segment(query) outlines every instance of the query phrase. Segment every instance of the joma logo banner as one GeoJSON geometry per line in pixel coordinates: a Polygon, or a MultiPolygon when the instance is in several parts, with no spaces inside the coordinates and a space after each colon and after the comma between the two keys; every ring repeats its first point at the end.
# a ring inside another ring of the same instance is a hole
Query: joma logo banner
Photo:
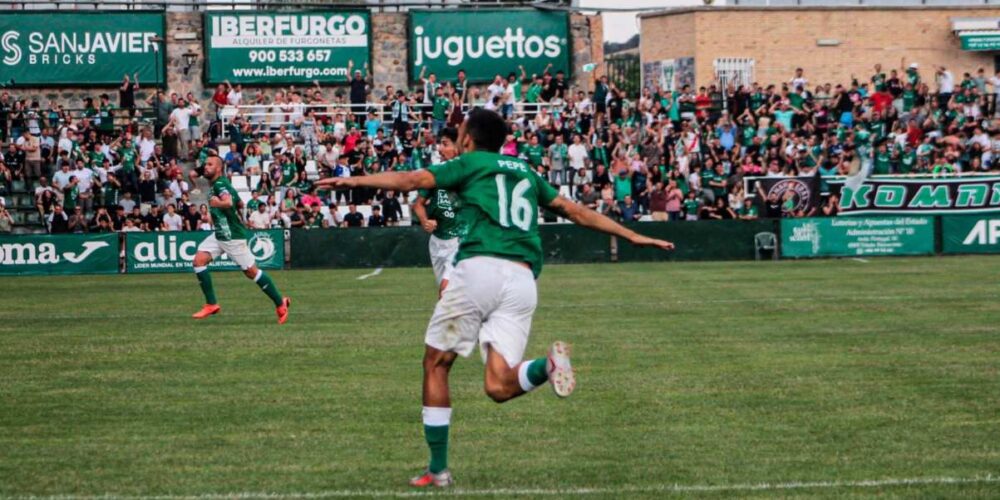
{"type": "Polygon", "coordinates": [[[112,273],[118,272],[119,239],[117,233],[103,235],[48,235],[12,236],[0,238],[0,275],[55,274],[112,273]]]}
{"type": "Polygon", "coordinates": [[[843,180],[830,182],[831,186],[840,187],[840,213],[844,215],[867,214],[899,214],[903,213],[942,214],[1000,212],[1000,177],[983,177],[906,179],[869,179],[855,190],[843,185],[843,180]]]}

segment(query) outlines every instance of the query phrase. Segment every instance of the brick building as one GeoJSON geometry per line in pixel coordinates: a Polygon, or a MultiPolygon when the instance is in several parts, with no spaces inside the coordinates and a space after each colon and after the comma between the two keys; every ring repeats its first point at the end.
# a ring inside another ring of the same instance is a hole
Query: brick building
{"type": "Polygon", "coordinates": [[[934,70],[943,65],[960,81],[963,72],[974,72],[982,66],[989,76],[1000,69],[1000,8],[966,7],[801,7],[704,7],[673,9],[640,15],[641,30],[640,53],[645,84],[656,80],[705,85],[717,78],[765,84],[787,82],[793,77],[795,68],[802,67],[810,86],[828,82],[846,82],[853,75],[866,80],[872,73],[873,64],[881,63],[885,72],[917,63],[922,77],[934,89],[934,70]]]}

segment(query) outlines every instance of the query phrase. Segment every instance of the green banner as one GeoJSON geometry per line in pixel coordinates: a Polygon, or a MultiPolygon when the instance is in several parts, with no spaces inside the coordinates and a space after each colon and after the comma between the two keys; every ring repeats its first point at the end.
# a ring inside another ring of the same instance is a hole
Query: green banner
{"type": "Polygon", "coordinates": [[[0,237],[0,275],[27,275],[117,273],[119,265],[119,237],[117,233],[88,235],[80,234],[56,235],[28,235],[0,237]]]}
{"type": "Polygon", "coordinates": [[[164,75],[161,43],[154,42],[154,37],[164,38],[164,14],[152,12],[117,13],[113,12],[83,12],[75,11],[8,13],[0,13],[0,81],[5,84],[14,79],[15,86],[76,84],[87,85],[118,85],[126,74],[130,76],[137,74],[140,83],[162,82],[164,75]]]}
{"type": "Polygon", "coordinates": [[[962,50],[977,51],[993,51],[1000,50],[1000,33],[986,34],[960,34],[961,46],[962,50]]]}
{"type": "Polygon", "coordinates": [[[561,70],[569,77],[571,50],[568,18],[565,12],[505,9],[464,11],[454,10],[410,11],[410,77],[416,79],[424,67],[426,76],[434,72],[441,80],[454,80],[459,69],[465,70],[469,81],[490,81],[499,73],[505,78],[513,71],[520,77],[518,66],[523,65],[528,76],[534,73],[541,74],[550,62],[552,75],[561,70]]]}
{"type": "MultiPolygon", "coordinates": [[[[184,272],[192,270],[192,262],[199,244],[212,233],[208,231],[200,232],[135,232],[126,234],[126,273],[184,272]]],[[[283,267],[285,257],[284,230],[255,231],[247,243],[257,262],[258,267],[265,269],[279,269],[283,267]]],[[[224,254],[219,258],[214,260],[209,266],[212,270],[239,270],[238,266],[224,254]]]]}
{"type": "Polygon", "coordinates": [[[942,253],[1000,253],[1000,215],[990,216],[941,216],[942,253]]]}
{"type": "Polygon", "coordinates": [[[907,255],[929,254],[934,252],[934,227],[933,218],[928,216],[860,217],[782,219],[780,223],[781,229],[781,256],[786,257],[854,256],[907,255]]]}
{"type": "Polygon", "coordinates": [[[369,60],[370,18],[368,11],[339,10],[334,11],[280,12],[239,11],[235,12],[207,12],[204,19],[205,75],[207,83],[219,83],[227,80],[233,83],[260,83],[271,84],[325,82],[346,82],[348,78],[348,64],[352,61],[356,69],[362,70],[369,60]]]}

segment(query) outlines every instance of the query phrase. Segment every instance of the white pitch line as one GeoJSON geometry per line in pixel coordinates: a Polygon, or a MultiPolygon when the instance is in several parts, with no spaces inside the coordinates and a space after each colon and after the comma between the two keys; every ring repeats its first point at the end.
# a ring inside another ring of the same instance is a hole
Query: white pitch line
{"type": "Polygon", "coordinates": [[[304,493],[250,492],[215,493],[191,495],[147,495],[121,496],[113,494],[93,495],[13,496],[0,496],[4,500],[201,500],[252,499],[281,500],[366,497],[399,498],[434,496],[572,496],[603,495],[627,493],[672,493],[777,491],[817,489],[870,488],[901,486],[984,484],[1000,483],[1000,476],[991,475],[975,477],[940,477],[839,481],[760,483],[745,483],[725,485],[691,485],[667,484],[644,486],[557,488],[543,488],[461,489],[426,491],[352,490],[334,490],[304,493]]]}
{"type": "Polygon", "coordinates": [[[862,258],[853,258],[854,261],[862,263],[866,263],[866,264],[870,262],[869,260],[862,258]]]}
{"type": "Polygon", "coordinates": [[[378,268],[377,268],[373,271],[369,273],[359,276],[355,279],[359,280],[365,280],[371,277],[377,276],[381,274],[383,270],[384,269],[380,267],[378,268]]]}

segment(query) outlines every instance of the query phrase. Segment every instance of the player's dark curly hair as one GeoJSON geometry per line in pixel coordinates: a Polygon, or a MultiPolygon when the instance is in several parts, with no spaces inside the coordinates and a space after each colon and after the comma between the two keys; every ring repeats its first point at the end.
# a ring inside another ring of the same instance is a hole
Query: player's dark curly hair
{"type": "Polygon", "coordinates": [[[453,143],[457,143],[458,139],[458,132],[456,128],[451,127],[447,127],[441,129],[438,135],[438,139],[449,138],[453,143]]]}
{"type": "Polygon", "coordinates": [[[480,108],[475,108],[469,113],[465,123],[466,133],[470,135],[477,150],[495,152],[499,152],[505,141],[508,131],[507,124],[500,115],[492,111],[480,108]]]}

